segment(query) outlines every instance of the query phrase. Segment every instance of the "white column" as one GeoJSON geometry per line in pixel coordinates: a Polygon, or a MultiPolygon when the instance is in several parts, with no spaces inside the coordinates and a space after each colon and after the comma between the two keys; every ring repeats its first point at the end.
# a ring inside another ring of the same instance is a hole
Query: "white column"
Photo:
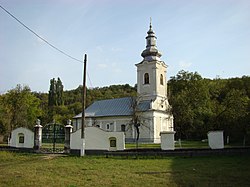
{"type": "Polygon", "coordinates": [[[92,126],[92,118],[89,118],[88,122],[88,126],[92,126]]]}
{"type": "Polygon", "coordinates": [[[157,84],[157,80],[156,69],[158,68],[153,68],[153,73],[151,78],[152,78],[151,82],[150,83],[153,87],[152,86],[153,91],[153,95],[157,95],[158,94],[157,91],[158,91],[157,88],[158,87],[157,84]]]}
{"type": "Polygon", "coordinates": [[[152,123],[153,123],[152,126],[154,130],[153,137],[153,141],[155,141],[155,139],[157,136],[158,129],[157,128],[157,120],[155,116],[153,114],[152,123]]]}
{"type": "Polygon", "coordinates": [[[162,117],[160,117],[160,133],[162,131],[162,127],[163,125],[162,120],[163,122],[162,117]]]}
{"type": "Polygon", "coordinates": [[[134,126],[132,123],[132,136],[133,140],[135,137],[135,133],[134,130],[135,132],[134,126]]]}
{"type": "Polygon", "coordinates": [[[149,128],[149,137],[151,140],[151,134],[152,134],[151,130],[153,129],[152,126],[152,119],[150,119],[148,120],[149,128]]]}
{"type": "Polygon", "coordinates": [[[137,69],[137,91],[140,95],[141,91],[142,88],[141,87],[142,82],[141,78],[142,74],[141,76],[141,72],[142,71],[138,70],[138,66],[137,69]]]}
{"type": "Polygon", "coordinates": [[[37,119],[37,123],[34,128],[34,149],[38,151],[39,151],[41,146],[42,146],[42,126],[40,125],[40,121],[41,120],[37,119]]]}
{"type": "Polygon", "coordinates": [[[113,124],[114,128],[113,129],[114,132],[116,132],[116,121],[114,121],[113,124]]]}
{"type": "Polygon", "coordinates": [[[168,119],[168,123],[169,131],[174,131],[173,117],[174,116],[170,116],[169,121],[168,119]]]}

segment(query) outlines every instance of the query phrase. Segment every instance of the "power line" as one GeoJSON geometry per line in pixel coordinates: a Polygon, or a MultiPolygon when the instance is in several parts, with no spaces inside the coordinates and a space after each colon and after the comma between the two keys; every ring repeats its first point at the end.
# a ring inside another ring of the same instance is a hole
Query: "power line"
{"type": "MultiPolygon", "coordinates": [[[[0,8],[1,8],[14,19],[20,24],[32,33],[37,37],[43,41],[51,47],[59,52],[75,61],[83,63],[81,62],[84,62],[80,60],[76,58],[75,58],[61,50],[49,42],[34,31],[27,26],[12,14],[1,5],[0,4],[0,8]]],[[[91,82],[90,76],[87,72],[88,79],[91,86],[92,87],[93,87],[92,80],[91,82]]]]}
{"type": "Polygon", "coordinates": [[[82,61],[78,59],[73,57],[65,52],[61,50],[49,42],[34,31],[27,26],[12,14],[1,5],[0,6],[1,10],[2,9],[14,19],[20,24],[32,33],[37,37],[43,41],[48,45],[59,52],[68,57],[71,58],[71,59],[82,63],[82,61]]]}

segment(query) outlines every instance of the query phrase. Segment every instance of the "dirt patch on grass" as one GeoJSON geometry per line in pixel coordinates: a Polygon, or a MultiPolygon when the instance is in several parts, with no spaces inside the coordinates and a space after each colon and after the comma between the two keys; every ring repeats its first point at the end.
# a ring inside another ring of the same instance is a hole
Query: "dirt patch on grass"
{"type": "Polygon", "coordinates": [[[68,155],[56,154],[45,154],[47,155],[43,155],[42,158],[42,159],[47,160],[49,160],[60,157],[65,157],[68,155]]]}
{"type": "Polygon", "coordinates": [[[159,174],[171,174],[174,172],[168,171],[147,171],[145,172],[134,172],[137,174],[144,174],[148,175],[159,174]]]}

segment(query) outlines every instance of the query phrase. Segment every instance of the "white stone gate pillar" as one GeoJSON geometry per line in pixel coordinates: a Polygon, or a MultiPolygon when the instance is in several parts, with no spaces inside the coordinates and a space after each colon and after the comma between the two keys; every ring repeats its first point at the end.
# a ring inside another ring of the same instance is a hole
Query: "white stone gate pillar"
{"type": "Polygon", "coordinates": [[[208,137],[208,143],[210,148],[213,149],[223,149],[224,147],[224,140],[223,131],[210,131],[207,133],[208,137]]]}
{"type": "Polygon", "coordinates": [[[70,153],[70,136],[72,132],[73,126],[72,128],[71,121],[72,120],[68,120],[67,125],[65,127],[65,136],[64,151],[66,153],[70,153]]]}
{"type": "Polygon", "coordinates": [[[164,150],[173,150],[175,149],[175,145],[174,140],[175,131],[162,131],[164,132],[160,132],[161,140],[161,149],[164,150]]]}
{"type": "Polygon", "coordinates": [[[40,125],[40,121],[41,120],[37,119],[36,124],[34,128],[34,150],[39,151],[41,147],[42,143],[42,125],[40,125]]]}

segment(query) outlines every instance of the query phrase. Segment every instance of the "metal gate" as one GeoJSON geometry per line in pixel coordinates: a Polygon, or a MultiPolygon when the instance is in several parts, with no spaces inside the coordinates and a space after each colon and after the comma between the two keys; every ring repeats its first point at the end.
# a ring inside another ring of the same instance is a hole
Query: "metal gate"
{"type": "Polygon", "coordinates": [[[54,123],[49,123],[43,127],[42,134],[42,150],[46,151],[47,152],[51,152],[56,153],[63,152],[64,148],[65,132],[64,127],[65,126],[60,124],[54,123]]]}

